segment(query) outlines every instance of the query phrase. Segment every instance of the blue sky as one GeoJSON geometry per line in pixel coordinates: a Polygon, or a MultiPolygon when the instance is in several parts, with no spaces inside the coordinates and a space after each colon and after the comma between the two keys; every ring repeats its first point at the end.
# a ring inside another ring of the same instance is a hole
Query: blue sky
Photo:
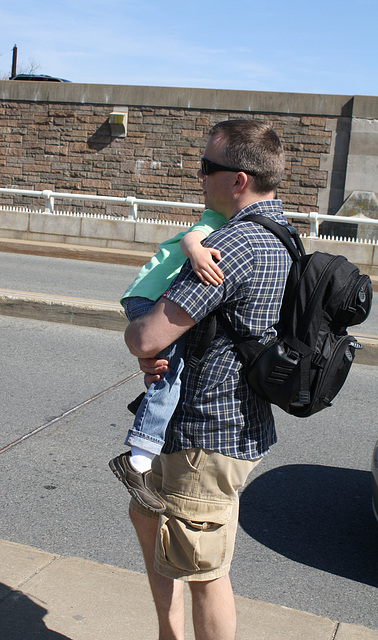
{"type": "Polygon", "coordinates": [[[10,76],[13,44],[18,46],[18,67],[28,67],[30,60],[39,65],[37,72],[66,78],[74,82],[87,83],[209,88],[241,90],[352,95],[378,95],[378,46],[377,42],[378,0],[319,0],[315,3],[295,0],[245,0],[241,3],[234,0],[122,0],[16,0],[12,2],[0,0],[0,77],[10,76]]]}

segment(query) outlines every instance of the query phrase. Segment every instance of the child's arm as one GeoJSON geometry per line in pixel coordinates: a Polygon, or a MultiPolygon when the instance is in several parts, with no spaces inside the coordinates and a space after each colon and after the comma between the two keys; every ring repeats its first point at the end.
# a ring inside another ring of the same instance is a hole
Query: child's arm
{"type": "Polygon", "coordinates": [[[217,285],[222,283],[224,275],[222,271],[212,257],[219,261],[221,258],[221,254],[219,250],[209,247],[203,247],[201,241],[207,236],[203,232],[195,230],[185,234],[180,242],[180,247],[183,254],[189,258],[193,270],[203,283],[207,285],[210,284],[217,285]]]}

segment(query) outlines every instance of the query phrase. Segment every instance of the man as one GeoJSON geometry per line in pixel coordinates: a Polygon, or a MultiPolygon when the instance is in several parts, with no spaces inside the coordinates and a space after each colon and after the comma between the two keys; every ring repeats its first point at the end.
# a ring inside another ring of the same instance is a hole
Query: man
{"type": "Polygon", "coordinates": [[[229,574],[238,520],[238,489],[243,486],[250,472],[277,439],[270,405],[256,396],[248,386],[231,342],[219,324],[215,337],[199,362],[189,360],[209,324],[209,314],[217,309],[228,318],[240,335],[258,335],[265,339],[275,334],[272,327],[277,320],[284,288],[291,261],[285,248],[271,233],[258,224],[243,220],[248,213],[261,214],[286,225],[281,202],[273,198],[284,171],[284,153],[278,136],[269,125],[255,120],[235,120],[219,123],[212,128],[198,175],[202,179],[205,205],[225,217],[228,222],[202,243],[220,250],[224,280],[217,286],[204,286],[195,276],[188,262],[151,312],[131,323],[126,329],[125,340],[131,352],[140,359],[141,368],[152,380],[169,365],[165,360],[155,360],[154,356],[184,333],[188,332],[181,398],[169,425],[163,450],[153,461],[153,480],[166,505],[166,511],[158,517],[131,501],[130,515],[141,545],[159,620],[159,640],[184,640],[183,581],[188,581],[193,601],[193,621],[196,640],[234,640],[236,631],[236,614],[229,574]]]}

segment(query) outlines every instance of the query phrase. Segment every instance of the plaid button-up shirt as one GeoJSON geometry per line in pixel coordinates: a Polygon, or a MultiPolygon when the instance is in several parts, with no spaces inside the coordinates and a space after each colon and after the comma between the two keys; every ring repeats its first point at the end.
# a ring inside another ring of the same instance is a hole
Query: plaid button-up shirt
{"type": "MultiPolygon", "coordinates": [[[[264,215],[282,224],[288,224],[282,213],[282,202],[277,200],[254,203],[237,212],[226,224],[203,241],[204,245],[219,249],[222,257],[220,264],[224,274],[224,282],[219,286],[204,285],[193,272],[188,260],[171,285],[165,295],[185,310],[197,323],[187,334],[187,362],[209,324],[208,314],[220,308],[222,313],[228,317],[236,331],[242,336],[257,335],[266,340],[276,334],[272,326],[277,322],[285,284],[291,261],[287,251],[279,240],[270,232],[258,224],[242,220],[249,213],[264,215]]],[[[198,366],[194,368],[186,366],[182,374],[182,388],[180,401],[167,429],[164,454],[193,447],[209,449],[235,458],[253,459],[267,453],[271,444],[276,441],[275,426],[270,404],[256,396],[248,386],[233,344],[219,323],[216,334],[198,366]]]]}

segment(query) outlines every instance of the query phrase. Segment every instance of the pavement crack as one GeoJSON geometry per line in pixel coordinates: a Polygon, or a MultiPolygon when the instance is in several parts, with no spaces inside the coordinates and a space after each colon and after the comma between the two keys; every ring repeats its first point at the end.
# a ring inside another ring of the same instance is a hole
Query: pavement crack
{"type": "Polygon", "coordinates": [[[61,558],[59,557],[61,556],[56,555],[42,566],[37,569],[20,583],[17,586],[17,590],[20,589],[31,580],[36,576],[54,563],[61,558]]]}
{"type": "Polygon", "coordinates": [[[105,394],[113,390],[129,381],[135,377],[141,374],[140,370],[133,373],[126,378],[118,382],[88,399],[71,408],[60,415],[37,427],[36,428],[20,437],[16,440],[6,445],[0,449],[0,455],[29,438],[47,428],[76,411],[96,400],[105,394]]]}
{"type": "Polygon", "coordinates": [[[0,597],[0,605],[9,598],[11,597],[15,598],[19,597],[22,593],[22,587],[26,584],[36,576],[47,568],[55,562],[61,557],[56,555],[42,566],[35,570],[15,587],[8,587],[9,591],[2,597],[0,597]]]}
{"type": "Polygon", "coordinates": [[[338,632],[338,630],[340,626],[340,622],[336,622],[332,634],[330,638],[330,640],[335,640],[338,632]]]}

